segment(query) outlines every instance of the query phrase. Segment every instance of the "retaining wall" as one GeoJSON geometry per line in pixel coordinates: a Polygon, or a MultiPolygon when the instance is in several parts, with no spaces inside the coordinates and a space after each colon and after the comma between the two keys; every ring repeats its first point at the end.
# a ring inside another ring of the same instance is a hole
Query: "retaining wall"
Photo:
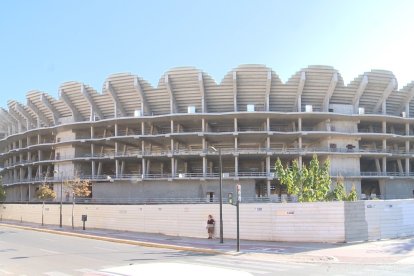
{"type": "MultiPolygon", "coordinates": [[[[338,202],[297,203],[253,203],[240,205],[240,235],[242,239],[280,241],[322,242],[339,242],[372,240],[410,236],[414,235],[414,200],[394,200],[378,201],[338,202]]],[[[88,215],[87,227],[166,234],[176,236],[203,237],[207,236],[205,227],[208,214],[212,214],[217,221],[216,236],[218,236],[219,222],[219,204],[186,204],[152,205],[78,205],[74,206],[75,227],[82,227],[81,217],[84,213],[88,215]]],[[[0,215],[3,219],[37,223],[41,224],[42,204],[3,204],[0,209],[0,215]]],[[[223,208],[223,218],[224,238],[236,238],[236,207],[224,203],[223,208]]],[[[59,204],[45,204],[44,219],[45,224],[59,225],[59,204]]],[[[71,226],[72,204],[63,204],[63,225],[71,226]]]]}

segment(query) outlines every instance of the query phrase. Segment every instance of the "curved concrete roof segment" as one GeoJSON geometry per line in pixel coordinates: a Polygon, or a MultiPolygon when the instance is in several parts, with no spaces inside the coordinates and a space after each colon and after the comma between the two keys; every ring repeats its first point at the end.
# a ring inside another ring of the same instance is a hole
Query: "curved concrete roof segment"
{"type": "Polygon", "coordinates": [[[0,115],[4,122],[0,127],[12,124],[15,129],[20,128],[24,129],[80,121],[99,120],[117,117],[132,117],[138,115],[156,115],[180,113],[187,113],[189,108],[198,113],[217,113],[246,111],[249,104],[255,105],[255,111],[293,112],[304,111],[306,105],[312,105],[315,112],[327,112],[330,104],[340,104],[353,105],[355,109],[362,106],[366,113],[401,115],[408,103],[410,112],[407,116],[414,117],[414,82],[409,83],[399,90],[396,79],[392,72],[381,70],[373,70],[362,74],[346,85],[339,71],[330,66],[310,66],[295,73],[286,83],[282,83],[276,72],[263,65],[241,65],[227,73],[219,84],[209,74],[194,67],[185,67],[173,68],[161,76],[157,87],[153,87],[141,77],[128,73],[112,74],[105,80],[100,94],[93,88],[80,82],[65,82],[59,88],[59,98],[57,99],[41,91],[34,90],[27,93],[27,103],[19,103],[15,101],[9,101],[7,110],[3,110],[0,115]]]}

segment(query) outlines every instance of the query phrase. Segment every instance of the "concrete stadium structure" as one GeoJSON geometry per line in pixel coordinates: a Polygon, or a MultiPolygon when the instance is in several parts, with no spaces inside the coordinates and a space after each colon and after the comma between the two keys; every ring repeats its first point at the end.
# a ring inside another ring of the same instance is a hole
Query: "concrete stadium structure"
{"type": "MultiPolygon", "coordinates": [[[[321,161],[330,158],[332,177],[343,176],[348,190],[354,185],[361,196],[375,194],[387,199],[412,197],[414,189],[414,81],[398,90],[395,76],[390,71],[374,70],[362,74],[345,86],[339,71],[329,66],[310,66],[297,72],[284,84],[272,69],[260,65],[243,65],[229,72],[219,85],[206,73],[191,67],[173,69],[163,74],[156,89],[142,78],[129,74],[111,75],[105,82],[101,93],[82,83],[68,82],[61,85],[58,100],[40,91],[28,91],[26,104],[9,100],[7,109],[0,109],[0,126],[3,137],[0,143],[3,182],[6,188],[9,201],[34,201],[36,187],[43,182],[51,183],[60,198],[61,180],[77,177],[92,180],[92,199],[120,201],[198,199],[202,201],[216,201],[219,188],[219,154],[211,148],[221,148],[223,176],[223,197],[234,190],[234,185],[240,182],[244,199],[270,198],[278,200],[286,191],[278,184],[273,166],[278,157],[285,164],[295,159],[306,164],[316,153],[321,161]]],[[[67,201],[70,197],[64,186],[62,194],[67,201]]]]}

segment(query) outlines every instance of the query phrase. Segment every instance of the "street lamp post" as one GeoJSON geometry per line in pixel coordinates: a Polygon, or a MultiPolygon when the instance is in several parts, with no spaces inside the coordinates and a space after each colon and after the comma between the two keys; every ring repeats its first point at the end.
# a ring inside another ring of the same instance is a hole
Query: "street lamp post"
{"type": "Polygon", "coordinates": [[[62,212],[63,206],[62,208],[63,204],[63,180],[62,173],[56,170],[53,172],[59,175],[59,174],[61,175],[61,179],[59,180],[61,180],[60,191],[60,218],[59,227],[62,228],[63,216],[62,212]]]}
{"type": "Polygon", "coordinates": [[[218,148],[218,150],[215,147],[211,146],[209,147],[214,150],[216,152],[218,151],[219,157],[219,199],[219,205],[220,227],[220,243],[223,243],[223,223],[222,198],[222,161],[221,148],[218,148]]]}

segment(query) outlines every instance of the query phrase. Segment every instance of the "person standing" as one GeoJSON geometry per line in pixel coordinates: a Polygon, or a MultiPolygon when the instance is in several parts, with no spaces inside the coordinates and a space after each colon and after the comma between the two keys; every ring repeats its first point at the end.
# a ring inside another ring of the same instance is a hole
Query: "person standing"
{"type": "Polygon", "coordinates": [[[208,215],[207,225],[208,239],[212,239],[214,234],[215,226],[215,221],[212,215],[210,215],[212,214],[208,215]]]}

